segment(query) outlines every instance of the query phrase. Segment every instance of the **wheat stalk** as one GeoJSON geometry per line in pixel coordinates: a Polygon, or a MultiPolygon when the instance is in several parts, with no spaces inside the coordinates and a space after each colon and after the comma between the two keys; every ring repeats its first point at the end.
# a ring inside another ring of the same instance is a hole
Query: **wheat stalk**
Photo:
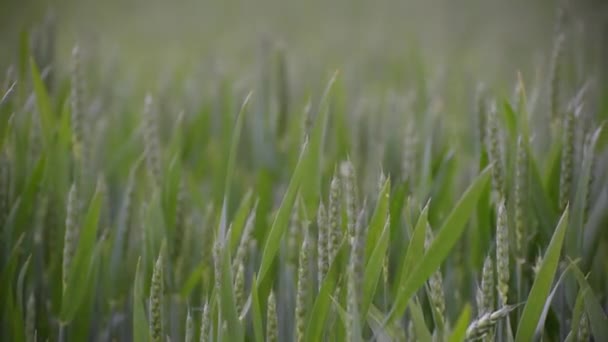
{"type": "Polygon", "coordinates": [[[488,333],[491,329],[495,327],[498,322],[508,316],[509,314],[516,306],[505,306],[500,309],[492,312],[488,312],[484,314],[479,317],[469,325],[466,331],[466,340],[476,340],[481,338],[488,333]]]}
{"type": "Polygon", "coordinates": [[[497,203],[505,199],[504,183],[504,171],[502,159],[502,153],[500,141],[500,134],[495,104],[493,104],[488,114],[487,123],[487,148],[489,160],[493,165],[492,170],[492,181],[494,202],[497,203]]]}
{"type": "MultiPolygon", "coordinates": [[[[443,283],[441,270],[439,269],[432,274],[428,281],[429,289],[430,301],[434,308],[437,315],[435,318],[439,320],[442,326],[445,322],[445,296],[443,288],[443,283]]],[[[425,249],[428,250],[434,238],[430,225],[427,223],[426,227],[425,238],[425,249]]]]}
{"type": "Polygon", "coordinates": [[[163,263],[162,248],[155,263],[150,288],[150,337],[153,342],[159,342],[163,340],[163,321],[162,306],[164,296],[163,289],[163,263]]]}
{"type": "Polygon", "coordinates": [[[349,340],[353,340],[355,336],[359,336],[359,333],[355,333],[355,329],[361,329],[360,323],[361,315],[361,300],[363,293],[363,283],[365,260],[365,247],[367,236],[367,226],[365,220],[365,211],[363,208],[359,213],[357,218],[347,273],[347,302],[348,326],[347,333],[351,334],[349,340]]]}
{"type": "Polygon", "coordinates": [[[145,154],[147,164],[149,169],[156,184],[159,184],[161,177],[160,145],[158,133],[158,123],[154,109],[153,98],[149,93],[145,98],[144,104],[143,117],[144,128],[143,129],[145,154]]]}
{"type": "Polygon", "coordinates": [[[278,342],[278,327],[277,306],[274,291],[271,290],[268,298],[267,309],[266,335],[266,342],[278,342]]]}
{"type": "Polygon", "coordinates": [[[328,253],[328,240],[329,228],[327,219],[327,215],[323,201],[319,205],[317,216],[318,237],[317,246],[317,260],[318,278],[317,276],[318,287],[320,288],[323,281],[328,271],[329,266],[328,253]]]}
{"type": "Polygon", "coordinates": [[[356,180],[354,168],[349,159],[348,161],[342,163],[340,167],[342,191],[344,198],[344,202],[346,211],[347,227],[347,231],[349,235],[349,240],[351,243],[354,238],[357,215],[357,197],[356,180]]]}
{"type": "Polygon", "coordinates": [[[307,221],[304,225],[304,239],[300,249],[298,267],[298,279],[296,297],[295,320],[296,318],[296,341],[304,341],[305,328],[307,311],[307,305],[310,292],[309,286],[310,284],[309,259],[311,244],[311,237],[307,221]]]}
{"type": "Polygon", "coordinates": [[[509,238],[506,211],[506,209],[503,202],[501,202],[498,207],[496,231],[496,260],[497,282],[497,288],[501,305],[504,306],[507,304],[509,285],[510,274],[509,267],[509,238]]]}
{"type": "Polygon", "coordinates": [[[328,224],[329,228],[328,235],[328,243],[327,252],[328,264],[332,264],[337,253],[342,237],[342,230],[340,224],[340,183],[338,178],[335,173],[330,185],[329,201],[328,224]]]}
{"type": "Polygon", "coordinates": [[[185,333],[185,337],[184,341],[187,342],[193,342],[194,340],[194,324],[190,309],[187,313],[186,324],[185,333]]]}
{"type": "Polygon", "coordinates": [[[68,281],[73,257],[75,253],[79,236],[78,218],[79,214],[79,206],[77,195],[77,188],[76,183],[73,183],[68,194],[66,220],[65,227],[63,251],[62,266],[62,277],[64,296],[68,281]]]}
{"type": "Polygon", "coordinates": [[[211,320],[210,315],[210,310],[209,303],[205,302],[203,307],[203,311],[201,319],[200,335],[199,340],[201,342],[208,342],[211,340],[209,335],[210,335],[211,320]]]}

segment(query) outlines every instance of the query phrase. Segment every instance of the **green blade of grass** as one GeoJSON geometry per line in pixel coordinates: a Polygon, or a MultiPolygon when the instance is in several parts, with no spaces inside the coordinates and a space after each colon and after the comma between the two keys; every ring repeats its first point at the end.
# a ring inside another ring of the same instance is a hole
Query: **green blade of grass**
{"type": "Polygon", "coordinates": [[[544,328],[547,317],[549,313],[554,296],[558,293],[560,286],[565,279],[572,267],[570,264],[561,274],[557,281],[556,281],[552,291],[548,296],[545,302],[543,310],[536,327],[535,336],[541,336],[544,328]]]}
{"type": "Polygon", "coordinates": [[[533,284],[519,322],[516,335],[516,342],[532,341],[532,340],[552,285],[557,268],[568,223],[568,209],[567,207],[558,224],[554,234],[546,251],[541,265],[533,284]]]}
{"type": "Polygon", "coordinates": [[[352,326],[349,326],[349,315],[344,308],[340,305],[339,300],[330,295],[330,297],[333,303],[334,307],[343,326],[351,330],[350,333],[350,337],[349,342],[362,342],[363,340],[361,333],[361,326],[358,319],[352,319],[352,326]]]}
{"type": "Polygon", "coordinates": [[[467,303],[461,312],[457,321],[448,340],[450,342],[460,342],[465,340],[467,328],[470,322],[471,314],[471,306],[467,303]]]}
{"type": "MultiPolygon", "coordinates": [[[[334,260],[320,288],[311,310],[306,328],[304,341],[321,341],[331,301],[331,296],[334,292],[337,282],[336,272],[339,268],[339,261],[340,257],[338,255],[334,260]]],[[[344,243],[338,253],[344,253],[344,243]]]]}
{"type": "Polygon", "coordinates": [[[566,336],[565,342],[570,342],[574,341],[579,330],[580,319],[585,310],[584,305],[585,290],[579,290],[576,299],[573,309],[571,324],[571,329],[570,333],[566,336]]]}
{"type": "Polygon", "coordinates": [[[300,154],[299,160],[291,179],[288,187],[270,230],[263,249],[261,262],[258,274],[257,284],[258,288],[264,281],[277,253],[280,246],[280,240],[288,225],[289,219],[291,215],[297,195],[297,191],[305,174],[309,171],[307,167],[309,151],[305,143],[300,154]]]}
{"type": "Polygon", "coordinates": [[[226,165],[225,173],[224,192],[222,209],[219,235],[222,240],[225,238],[227,226],[226,221],[230,194],[237,154],[244,118],[244,114],[248,104],[252,96],[252,92],[247,94],[237,115],[232,135],[228,157],[226,165]]]}
{"type": "Polygon", "coordinates": [[[572,204],[570,228],[568,232],[567,245],[568,255],[572,258],[580,257],[585,251],[582,250],[583,246],[584,229],[585,221],[585,211],[588,206],[587,202],[590,184],[589,180],[592,175],[592,167],[595,156],[595,146],[604,126],[600,126],[593,134],[588,146],[585,146],[582,162],[582,167],[578,179],[574,200],[572,204]]]}
{"type": "Polygon", "coordinates": [[[34,90],[38,111],[40,115],[40,119],[43,141],[45,142],[44,146],[50,147],[51,138],[53,133],[53,113],[51,101],[46,88],[42,79],[38,68],[33,58],[30,58],[30,65],[34,90]]]}
{"type": "MultiPolygon", "coordinates": [[[[257,342],[264,342],[264,336],[262,320],[262,314],[258,291],[256,286],[252,286],[251,289],[251,310],[252,315],[251,316],[254,334],[255,340],[257,342]]],[[[256,284],[256,275],[253,276],[252,284],[256,284]]]]}
{"type": "Polygon", "coordinates": [[[368,264],[373,251],[377,248],[379,238],[384,232],[384,228],[389,210],[390,196],[390,177],[384,183],[379,194],[375,209],[370,222],[366,241],[365,256],[366,264],[368,264]]]}
{"type": "Polygon", "coordinates": [[[384,259],[386,255],[389,244],[390,230],[390,219],[387,214],[382,222],[378,222],[377,224],[382,224],[384,227],[375,247],[365,268],[363,282],[363,296],[361,304],[361,317],[366,317],[368,309],[373,300],[374,296],[383,267],[384,259]]]}
{"type": "Polygon", "coordinates": [[[318,114],[314,123],[309,141],[309,147],[311,156],[307,166],[309,175],[303,182],[301,191],[306,206],[310,211],[306,214],[310,217],[314,217],[319,200],[321,183],[321,158],[324,145],[330,107],[330,96],[334,87],[338,74],[337,70],[331,77],[326,86],[320,102],[318,114]]]}
{"type": "MultiPolygon", "coordinates": [[[[430,203],[428,200],[425,206],[419,216],[413,232],[412,232],[408,246],[401,265],[400,271],[396,278],[398,281],[396,285],[404,283],[406,279],[411,272],[415,261],[421,259],[424,253],[424,245],[426,226],[428,222],[428,214],[430,203]]],[[[395,292],[397,289],[393,289],[395,292]]]]}
{"type": "Polygon", "coordinates": [[[69,271],[68,279],[62,300],[60,318],[63,323],[68,323],[73,319],[78,309],[84,298],[89,285],[89,279],[94,272],[93,268],[96,250],[95,246],[97,237],[98,220],[101,206],[101,195],[97,190],[91,202],[83,223],[77,249],[72,262],[72,266],[69,271]]]}
{"type": "Polygon", "coordinates": [[[181,288],[179,294],[182,299],[187,300],[190,295],[196,286],[198,285],[202,278],[205,270],[206,265],[203,263],[201,263],[193,269],[189,275],[181,288]]]}
{"type": "Polygon", "coordinates": [[[25,262],[22,266],[17,279],[17,304],[19,305],[22,312],[25,312],[25,308],[22,307],[25,302],[25,298],[23,294],[25,289],[25,286],[24,286],[27,274],[31,260],[31,255],[28,255],[28,256],[25,262]]]}
{"type": "Polygon", "coordinates": [[[137,263],[134,283],[133,302],[133,333],[133,341],[138,342],[144,342],[149,340],[149,331],[143,301],[144,296],[143,291],[143,283],[141,267],[141,257],[139,257],[137,263]]]}
{"type": "Polygon", "coordinates": [[[244,335],[238,313],[234,296],[234,291],[231,261],[228,246],[224,245],[220,251],[221,263],[221,283],[219,297],[220,295],[220,300],[221,314],[223,318],[227,323],[229,328],[227,332],[230,341],[243,341],[244,335]]]}
{"type": "Polygon", "coordinates": [[[432,336],[426,324],[424,319],[424,315],[421,307],[417,299],[412,299],[412,300],[409,306],[410,313],[413,323],[417,341],[426,342],[432,342],[432,336]]]}
{"type": "Polygon", "coordinates": [[[589,321],[592,332],[596,341],[608,341],[608,318],[603,310],[602,306],[594,294],[592,289],[581,270],[577,265],[573,264],[573,272],[579,284],[579,291],[583,291],[584,297],[584,305],[589,321]]]}
{"type": "Polygon", "coordinates": [[[477,177],[465,192],[443,224],[438,234],[427,251],[419,262],[413,269],[413,271],[405,275],[405,279],[400,285],[396,297],[395,302],[386,320],[389,324],[402,315],[406,308],[408,303],[413,295],[440,266],[463,233],[467,222],[474,209],[481,194],[489,182],[490,176],[490,168],[488,167],[477,177]]]}
{"type": "Polygon", "coordinates": [[[367,317],[367,321],[375,336],[377,341],[384,341],[388,339],[394,341],[399,340],[399,336],[401,336],[402,331],[400,326],[383,326],[384,317],[384,313],[380,311],[377,307],[372,304],[369,308],[367,317]]]}
{"type": "Polygon", "coordinates": [[[238,245],[248,216],[253,202],[253,193],[251,189],[249,189],[242,198],[238,208],[234,216],[231,227],[231,235],[229,238],[229,244],[231,253],[235,253],[238,245]]]}

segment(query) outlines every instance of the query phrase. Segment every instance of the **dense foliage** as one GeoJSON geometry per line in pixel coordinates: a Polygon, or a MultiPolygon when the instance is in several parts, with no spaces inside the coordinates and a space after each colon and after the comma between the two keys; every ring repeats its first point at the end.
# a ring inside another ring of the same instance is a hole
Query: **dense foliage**
{"type": "MultiPolygon", "coordinates": [[[[558,19],[552,51],[548,51],[541,77],[517,76],[511,97],[478,84],[463,91],[443,74],[428,72],[419,64],[403,74],[410,79],[407,90],[359,84],[355,76],[337,70],[326,77],[324,88],[305,93],[299,80],[291,75],[289,50],[267,43],[261,81],[248,90],[248,83],[220,74],[205,79],[195,72],[168,78],[160,87],[144,96],[128,83],[113,84],[111,78],[91,71],[104,54],[83,60],[83,47],[75,46],[68,62],[70,72],[54,66],[54,35],[22,36],[15,62],[0,86],[0,339],[7,341],[179,341],[320,341],[393,341],[530,340],[608,341],[607,297],[608,151],[603,121],[607,116],[601,82],[568,66],[578,52],[571,49],[569,27],[558,19]],[[450,108],[454,95],[466,105],[450,108]]],[[[403,63],[421,63],[404,57],[403,63]]]]}

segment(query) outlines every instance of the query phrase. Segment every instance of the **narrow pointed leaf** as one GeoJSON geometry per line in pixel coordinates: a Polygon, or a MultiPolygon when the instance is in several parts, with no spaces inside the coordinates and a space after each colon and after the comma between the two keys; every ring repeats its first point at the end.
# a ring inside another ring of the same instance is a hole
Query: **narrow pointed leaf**
{"type": "Polygon", "coordinates": [[[489,182],[490,176],[490,168],[486,168],[473,182],[465,192],[453,210],[446,219],[433,242],[426,253],[410,274],[405,275],[405,279],[400,285],[396,297],[395,302],[387,319],[389,324],[402,315],[406,308],[409,301],[414,294],[440,266],[462,235],[466,226],[466,223],[474,210],[481,194],[489,182]]]}
{"type": "Polygon", "coordinates": [[[379,194],[375,209],[370,222],[366,242],[366,250],[365,255],[366,265],[369,261],[372,253],[376,248],[380,237],[384,232],[383,231],[389,211],[390,193],[390,178],[385,181],[379,194]]]}
{"type": "Polygon", "coordinates": [[[143,283],[141,265],[141,256],[137,263],[134,283],[133,302],[133,342],[145,342],[149,340],[149,331],[143,301],[144,297],[143,290],[143,283]]]}
{"type": "MultiPolygon", "coordinates": [[[[251,286],[251,302],[252,322],[255,340],[257,342],[264,342],[264,336],[262,320],[262,313],[259,298],[258,290],[256,286],[251,286]]],[[[255,284],[256,282],[256,276],[254,275],[252,283],[255,284]]]]}
{"type": "Polygon", "coordinates": [[[556,228],[550,243],[546,251],[541,265],[533,284],[519,322],[516,335],[516,342],[531,341],[534,335],[539,320],[546,301],[549,294],[558,265],[565,234],[567,229],[568,217],[568,209],[566,208],[556,228]]]}
{"type": "Polygon", "coordinates": [[[263,249],[261,262],[258,274],[257,284],[258,288],[263,282],[279,249],[281,239],[288,225],[291,214],[293,209],[297,194],[298,189],[305,174],[310,170],[307,170],[307,164],[308,149],[306,143],[302,149],[299,159],[282,202],[271,227],[263,249]]]}
{"type": "Polygon", "coordinates": [[[373,300],[374,296],[383,266],[389,244],[390,230],[390,220],[388,216],[386,216],[382,223],[384,227],[375,248],[374,248],[364,272],[363,297],[361,307],[361,317],[366,317],[368,309],[373,300]]]}
{"type": "Polygon", "coordinates": [[[465,340],[467,328],[470,322],[471,314],[471,306],[467,303],[461,313],[453,329],[448,341],[451,342],[461,342],[465,340]]]}
{"type": "Polygon", "coordinates": [[[413,323],[417,341],[426,342],[432,342],[432,336],[426,324],[424,319],[424,315],[421,307],[418,301],[414,299],[410,304],[409,309],[410,307],[410,312],[413,323]]]}
{"type": "Polygon", "coordinates": [[[608,341],[608,318],[602,307],[602,306],[594,294],[592,289],[581,270],[577,265],[573,264],[573,272],[579,284],[579,291],[583,291],[584,297],[584,305],[589,321],[592,333],[596,341],[608,341]]]}

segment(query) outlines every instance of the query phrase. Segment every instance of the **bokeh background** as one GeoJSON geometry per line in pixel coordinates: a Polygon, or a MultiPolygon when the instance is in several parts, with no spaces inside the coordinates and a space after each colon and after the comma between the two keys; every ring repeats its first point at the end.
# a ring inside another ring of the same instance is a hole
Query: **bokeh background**
{"type": "MultiPolygon", "coordinates": [[[[354,0],[312,1],[278,0],[171,1],[161,0],[58,1],[2,0],[0,4],[0,66],[14,62],[20,31],[39,25],[50,12],[55,19],[58,38],[57,54],[59,61],[66,59],[73,44],[77,41],[103,52],[106,59],[113,58],[120,65],[131,68],[142,68],[152,77],[158,77],[169,68],[218,63],[234,73],[242,72],[255,63],[266,42],[283,44],[296,65],[305,73],[332,68],[348,68],[353,65],[371,81],[394,76],[409,54],[415,54],[430,65],[458,65],[458,72],[473,74],[478,78],[513,78],[517,69],[528,73],[545,64],[550,50],[557,0],[515,1],[385,0],[368,1],[354,0]]],[[[594,0],[570,1],[576,17],[571,24],[579,32],[578,49],[589,49],[586,64],[604,58],[600,52],[605,45],[606,2],[594,0]]]]}

